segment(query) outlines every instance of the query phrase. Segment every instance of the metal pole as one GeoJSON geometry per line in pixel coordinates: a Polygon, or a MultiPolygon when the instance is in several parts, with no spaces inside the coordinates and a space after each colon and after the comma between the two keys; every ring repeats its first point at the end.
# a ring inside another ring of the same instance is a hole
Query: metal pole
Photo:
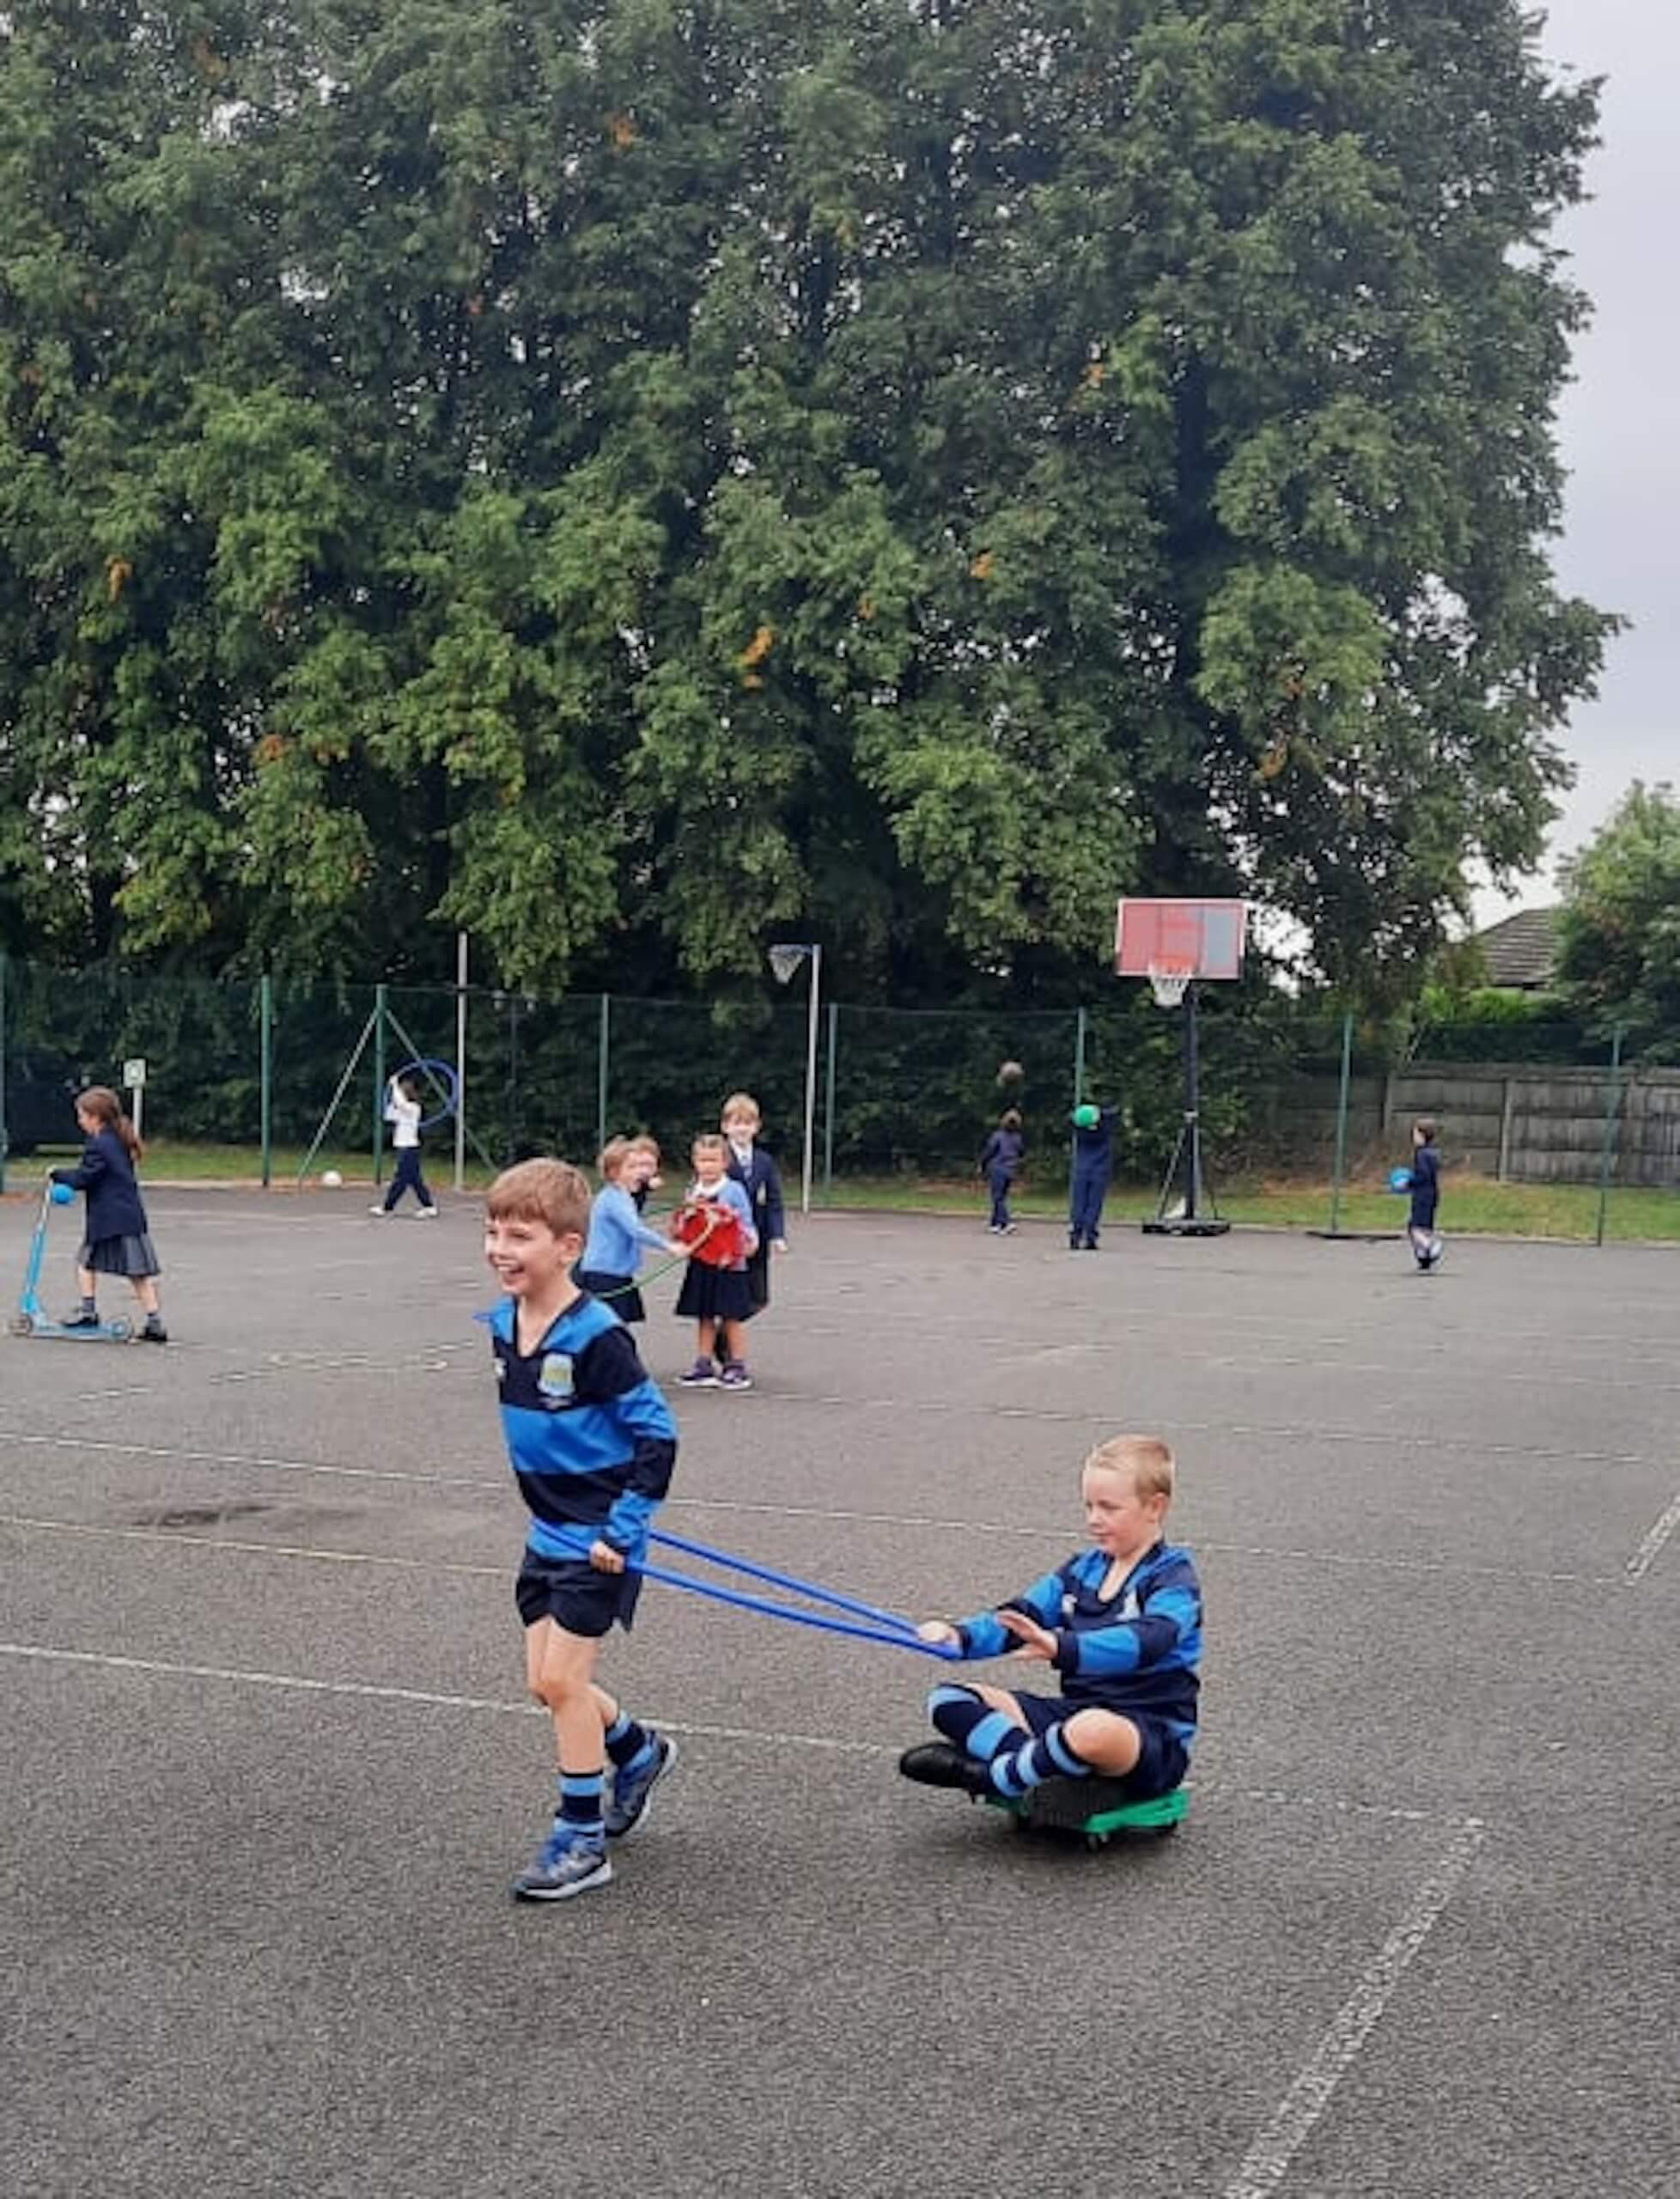
{"type": "Polygon", "coordinates": [[[1192,979],[1186,987],[1184,1003],[1186,1018],[1184,1030],[1185,1120],[1189,1140],[1185,1220],[1194,1221],[1199,1214],[1202,1186],[1202,1163],[1199,1119],[1199,1066],[1196,982],[1192,979]]]}
{"type": "Polygon", "coordinates": [[[4,1192],[9,1141],[6,1109],[6,1032],[8,957],[3,950],[0,950],[0,1194],[4,1192]]]}
{"type": "Polygon", "coordinates": [[[816,1080],[819,1029],[821,953],[821,947],[813,944],[811,950],[811,972],[808,1014],[804,1138],[801,1181],[801,1214],[810,1213],[811,1189],[813,1163],[816,1080]]]}
{"type": "Polygon", "coordinates": [[[372,1148],[373,1179],[375,1188],[381,1183],[384,1140],[384,1112],[386,1085],[386,1008],[387,988],[382,984],[376,986],[374,1014],[374,1035],[372,1116],[372,1148]]]}
{"type": "Polygon", "coordinates": [[[504,1166],[510,1167],[516,1162],[520,1109],[519,1075],[519,1033],[520,996],[514,991],[508,994],[508,1072],[505,1096],[504,1166]]]}
{"type": "Polygon", "coordinates": [[[271,1186],[272,1172],[272,978],[266,972],[259,978],[259,1113],[261,1150],[261,1184],[265,1190],[271,1186]]]}
{"type": "Polygon", "coordinates": [[[832,1188],[838,1025],[837,1002],[831,1002],[827,1008],[827,1051],[825,1065],[824,1191],[825,1202],[831,1202],[832,1188]]]}
{"type": "Polygon", "coordinates": [[[1346,1011],[1343,1020],[1339,1090],[1336,1130],[1330,1227],[1330,1235],[1338,1234],[1340,1209],[1344,1174],[1350,1083],[1351,1044],[1353,1026],[1353,1012],[1346,1011]]]}
{"type": "Polygon", "coordinates": [[[1084,1101],[1087,1021],[1087,1011],[1081,1004],[1076,1010],[1074,1105],[1078,1106],[1084,1101]]]}
{"type": "Polygon", "coordinates": [[[1609,1190],[1620,1096],[1620,1076],[1623,1035],[1622,1026],[1617,1025],[1613,1034],[1609,1085],[1606,1100],[1595,1242],[1600,1247],[1604,1242],[1609,1190]]]}
{"type": "Polygon", "coordinates": [[[458,1193],[465,1189],[466,1121],[466,1056],[469,953],[468,936],[465,931],[458,932],[457,950],[455,1039],[457,1103],[453,1128],[453,1188],[458,1193]]]}
{"type": "Polygon", "coordinates": [[[600,998],[598,1047],[598,1063],[597,1152],[600,1151],[606,1144],[609,1096],[611,996],[604,992],[600,998]]]}

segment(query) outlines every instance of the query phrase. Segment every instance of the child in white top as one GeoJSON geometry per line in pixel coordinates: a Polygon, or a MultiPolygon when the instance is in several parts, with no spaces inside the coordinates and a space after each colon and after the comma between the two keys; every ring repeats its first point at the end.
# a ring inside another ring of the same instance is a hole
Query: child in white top
{"type": "Polygon", "coordinates": [[[370,1209],[374,1215],[387,1215],[394,1212],[405,1190],[414,1191],[422,1218],[435,1218],[439,1209],[421,1173],[420,1154],[422,1108],[411,1078],[399,1076],[391,1080],[385,1112],[386,1118],[393,1126],[393,1143],[396,1158],[395,1172],[385,1199],[370,1209]]]}

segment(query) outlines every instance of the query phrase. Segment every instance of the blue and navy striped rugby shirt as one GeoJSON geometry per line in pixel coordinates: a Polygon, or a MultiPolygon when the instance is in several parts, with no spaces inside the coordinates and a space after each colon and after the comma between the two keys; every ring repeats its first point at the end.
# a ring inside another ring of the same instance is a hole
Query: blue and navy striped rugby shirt
{"type": "Polygon", "coordinates": [[[547,1558],[587,1560],[593,1543],[600,1538],[636,1562],[645,1554],[648,1526],[669,1485],[676,1453],[677,1428],[666,1400],[642,1366],[629,1331],[607,1307],[584,1292],[553,1323],[534,1352],[518,1351],[515,1302],[506,1299],[487,1316],[498,1373],[502,1421],[509,1457],[531,1518],[527,1548],[547,1558]]]}
{"type": "MultiPolygon", "coordinates": [[[[1188,1745],[1196,1724],[1202,1611],[1200,1587],[1192,1555],[1186,1548],[1158,1542],[1136,1564],[1113,1596],[1103,1600],[1099,1593],[1111,1561],[1098,1548],[1080,1552],[1001,1606],[1024,1612],[1057,1636],[1055,1667],[1062,1675],[1063,1696],[1071,1705],[1141,1713],[1165,1720],[1188,1745]]],[[[1020,1647],[990,1610],[964,1621],[958,1627],[965,1658],[996,1658],[1020,1647]]]]}

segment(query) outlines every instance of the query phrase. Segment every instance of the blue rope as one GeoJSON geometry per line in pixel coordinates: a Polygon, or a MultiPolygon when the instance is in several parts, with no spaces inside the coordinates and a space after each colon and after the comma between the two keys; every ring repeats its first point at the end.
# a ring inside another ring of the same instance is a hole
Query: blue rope
{"type": "Polygon", "coordinates": [[[688,1555],[849,1612],[881,1627],[915,1636],[916,1623],[896,1613],[705,1544],[662,1531],[650,1530],[648,1539],[688,1555]]]}
{"type": "Polygon", "coordinates": [[[863,1615],[875,1623],[866,1626],[700,1580],[690,1575],[652,1564],[630,1561],[642,1577],[746,1611],[851,1638],[886,1644],[947,1661],[959,1660],[961,1652],[951,1644],[924,1642],[914,1632],[914,1623],[896,1615],[698,1544],[658,1532],[649,1538],[715,1563],[863,1615]]]}

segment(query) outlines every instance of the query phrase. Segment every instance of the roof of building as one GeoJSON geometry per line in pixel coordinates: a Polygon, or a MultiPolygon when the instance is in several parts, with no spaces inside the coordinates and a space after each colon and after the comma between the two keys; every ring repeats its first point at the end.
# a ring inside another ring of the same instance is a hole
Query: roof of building
{"type": "Polygon", "coordinates": [[[1558,922],[1560,910],[1554,906],[1521,911],[1476,935],[1475,942],[1483,956],[1489,985],[1504,989],[1545,990],[1554,980],[1559,948],[1558,922]]]}

